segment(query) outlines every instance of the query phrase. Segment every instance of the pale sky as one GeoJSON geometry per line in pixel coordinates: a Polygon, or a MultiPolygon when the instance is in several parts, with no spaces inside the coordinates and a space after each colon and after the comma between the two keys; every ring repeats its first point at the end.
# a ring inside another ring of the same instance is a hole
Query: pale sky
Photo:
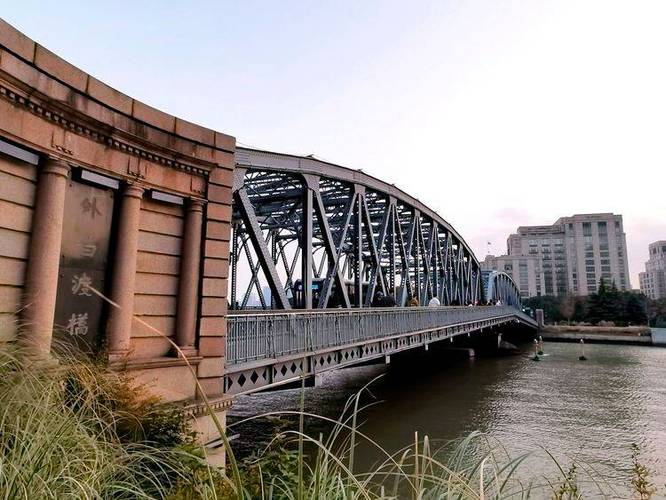
{"type": "Polygon", "coordinates": [[[238,137],[238,144],[291,153],[307,154],[364,171],[400,187],[447,218],[471,245],[480,260],[484,258],[489,240],[494,254],[506,253],[506,237],[520,225],[549,224],[561,216],[590,212],[612,212],[624,215],[632,284],[638,288],[637,272],[642,272],[649,242],[666,238],[666,1],[557,0],[400,2],[396,1],[210,1],[100,2],[0,0],[0,16],[35,40],[118,90],[170,113],[238,137]]]}

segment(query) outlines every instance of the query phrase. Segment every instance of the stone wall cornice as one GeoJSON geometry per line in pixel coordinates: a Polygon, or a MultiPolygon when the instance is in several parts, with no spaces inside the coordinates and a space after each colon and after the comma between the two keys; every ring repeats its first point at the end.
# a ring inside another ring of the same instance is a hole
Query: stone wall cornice
{"type": "Polygon", "coordinates": [[[88,136],[111,147],[169,167],[187,170],[204,175],[218,165],[228,166],[228,158],[235,152],[235,138],[186,121],[153,108],[114,89],[65,61],[33,41],[0,18],[0,82],[3,98],[12,100],[15,104],[58,124],[70,132],[88,136]]]}
{"type": "MultiPolygon", "coordinates": [[[[175,150],[160,147],[153,143],[139,140],[121,130],[95,123],[62,110],[61,107],[51,102],[40,99],[35,91],[31,95],[27,95],[19,90],[3,82],[0,72],[0,98],[7,100],[29,112],[61,127],[68,132],[87,137],[103,145],[167,167],[175,168],[201,175],[207,176],[218,164],[212,157],[209,161],[180,153],[175,150]]],[[[63,154],[71,154],[71,151],[62,150],[56,146],[63,154]]]]}
{"type": "MultiPolygon", "coordinates": [[[[193,401],[185,402],[183,406],[185,413],[193,417],[203,416],[208,415],[208,407],[203,401],[199,400],[193,401]]],[[[233,398],[229,396],[220,396],[209,399],[210,408],[215,412],[226,410],[230,409],[233,405],[233,398]]]]}

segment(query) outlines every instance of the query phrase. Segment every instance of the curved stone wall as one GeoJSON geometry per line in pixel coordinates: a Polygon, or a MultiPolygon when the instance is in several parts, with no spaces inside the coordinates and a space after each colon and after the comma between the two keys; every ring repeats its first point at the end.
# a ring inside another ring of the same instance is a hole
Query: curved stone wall
{"type": "Polygon", "coordinates": [[[156,391],[172,401],[195,398],[195,385],[183,361],[155,329],[173,339],[197,367],[197,378],[209,394],[220,394],[223,367],[232,180],[236,139],[159,111],[114,89],[72,65],[0,20],[0,339],[21,341],[43,355],[51,350],[54,334],[72,343],[107,352],[111,362],[133,369],[140,380],[154,385],[156,391]],[[122,306],[121,310],[102,304],[89,287],[99,290],[122,306]]]}

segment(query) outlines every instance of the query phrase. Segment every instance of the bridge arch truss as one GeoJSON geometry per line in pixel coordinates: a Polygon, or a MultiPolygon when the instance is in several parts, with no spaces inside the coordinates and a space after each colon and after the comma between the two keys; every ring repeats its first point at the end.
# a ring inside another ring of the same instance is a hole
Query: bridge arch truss
{"type": "Polygon", "coordinates": [[[229,294],[231,309],[313,309],[370,307],[377,292],[393,297],[398,306],[405,305],[413,296],[423,305],[436,296],[443,305],[462,305],[482,300],[481,274],[478,262],[469,246],[453,227],[428,207],[399,189],[367,174],[311,158],[240,148],[236,152],[236,167],[234,180],[229,294]]]}
{"type": "Polygon", "coordinates": [[[496,302],[500,301],[501,303],[518,308],[521,308],[521,297],[519,289],[511,277],[507,274],[503,272],[492,270],[481,270],[482,282],[482,286],[484,294],[483,300],[487,303],[496,302]]]}

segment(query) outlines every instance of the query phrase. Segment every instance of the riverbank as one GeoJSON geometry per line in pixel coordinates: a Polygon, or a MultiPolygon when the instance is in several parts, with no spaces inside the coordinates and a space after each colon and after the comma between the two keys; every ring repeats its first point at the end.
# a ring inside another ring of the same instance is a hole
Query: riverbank
{"type": "Polygon", "coordinates": [[[549,341],[572,342],[580,342],[580,340],[590,343],[620,344],[629,345],[654,345],[658,343],[653,340],[652,330],[646,326],[618,327],[586,326],[578,326],[546,325],[539,332],[543,339],[549,341]]]}

